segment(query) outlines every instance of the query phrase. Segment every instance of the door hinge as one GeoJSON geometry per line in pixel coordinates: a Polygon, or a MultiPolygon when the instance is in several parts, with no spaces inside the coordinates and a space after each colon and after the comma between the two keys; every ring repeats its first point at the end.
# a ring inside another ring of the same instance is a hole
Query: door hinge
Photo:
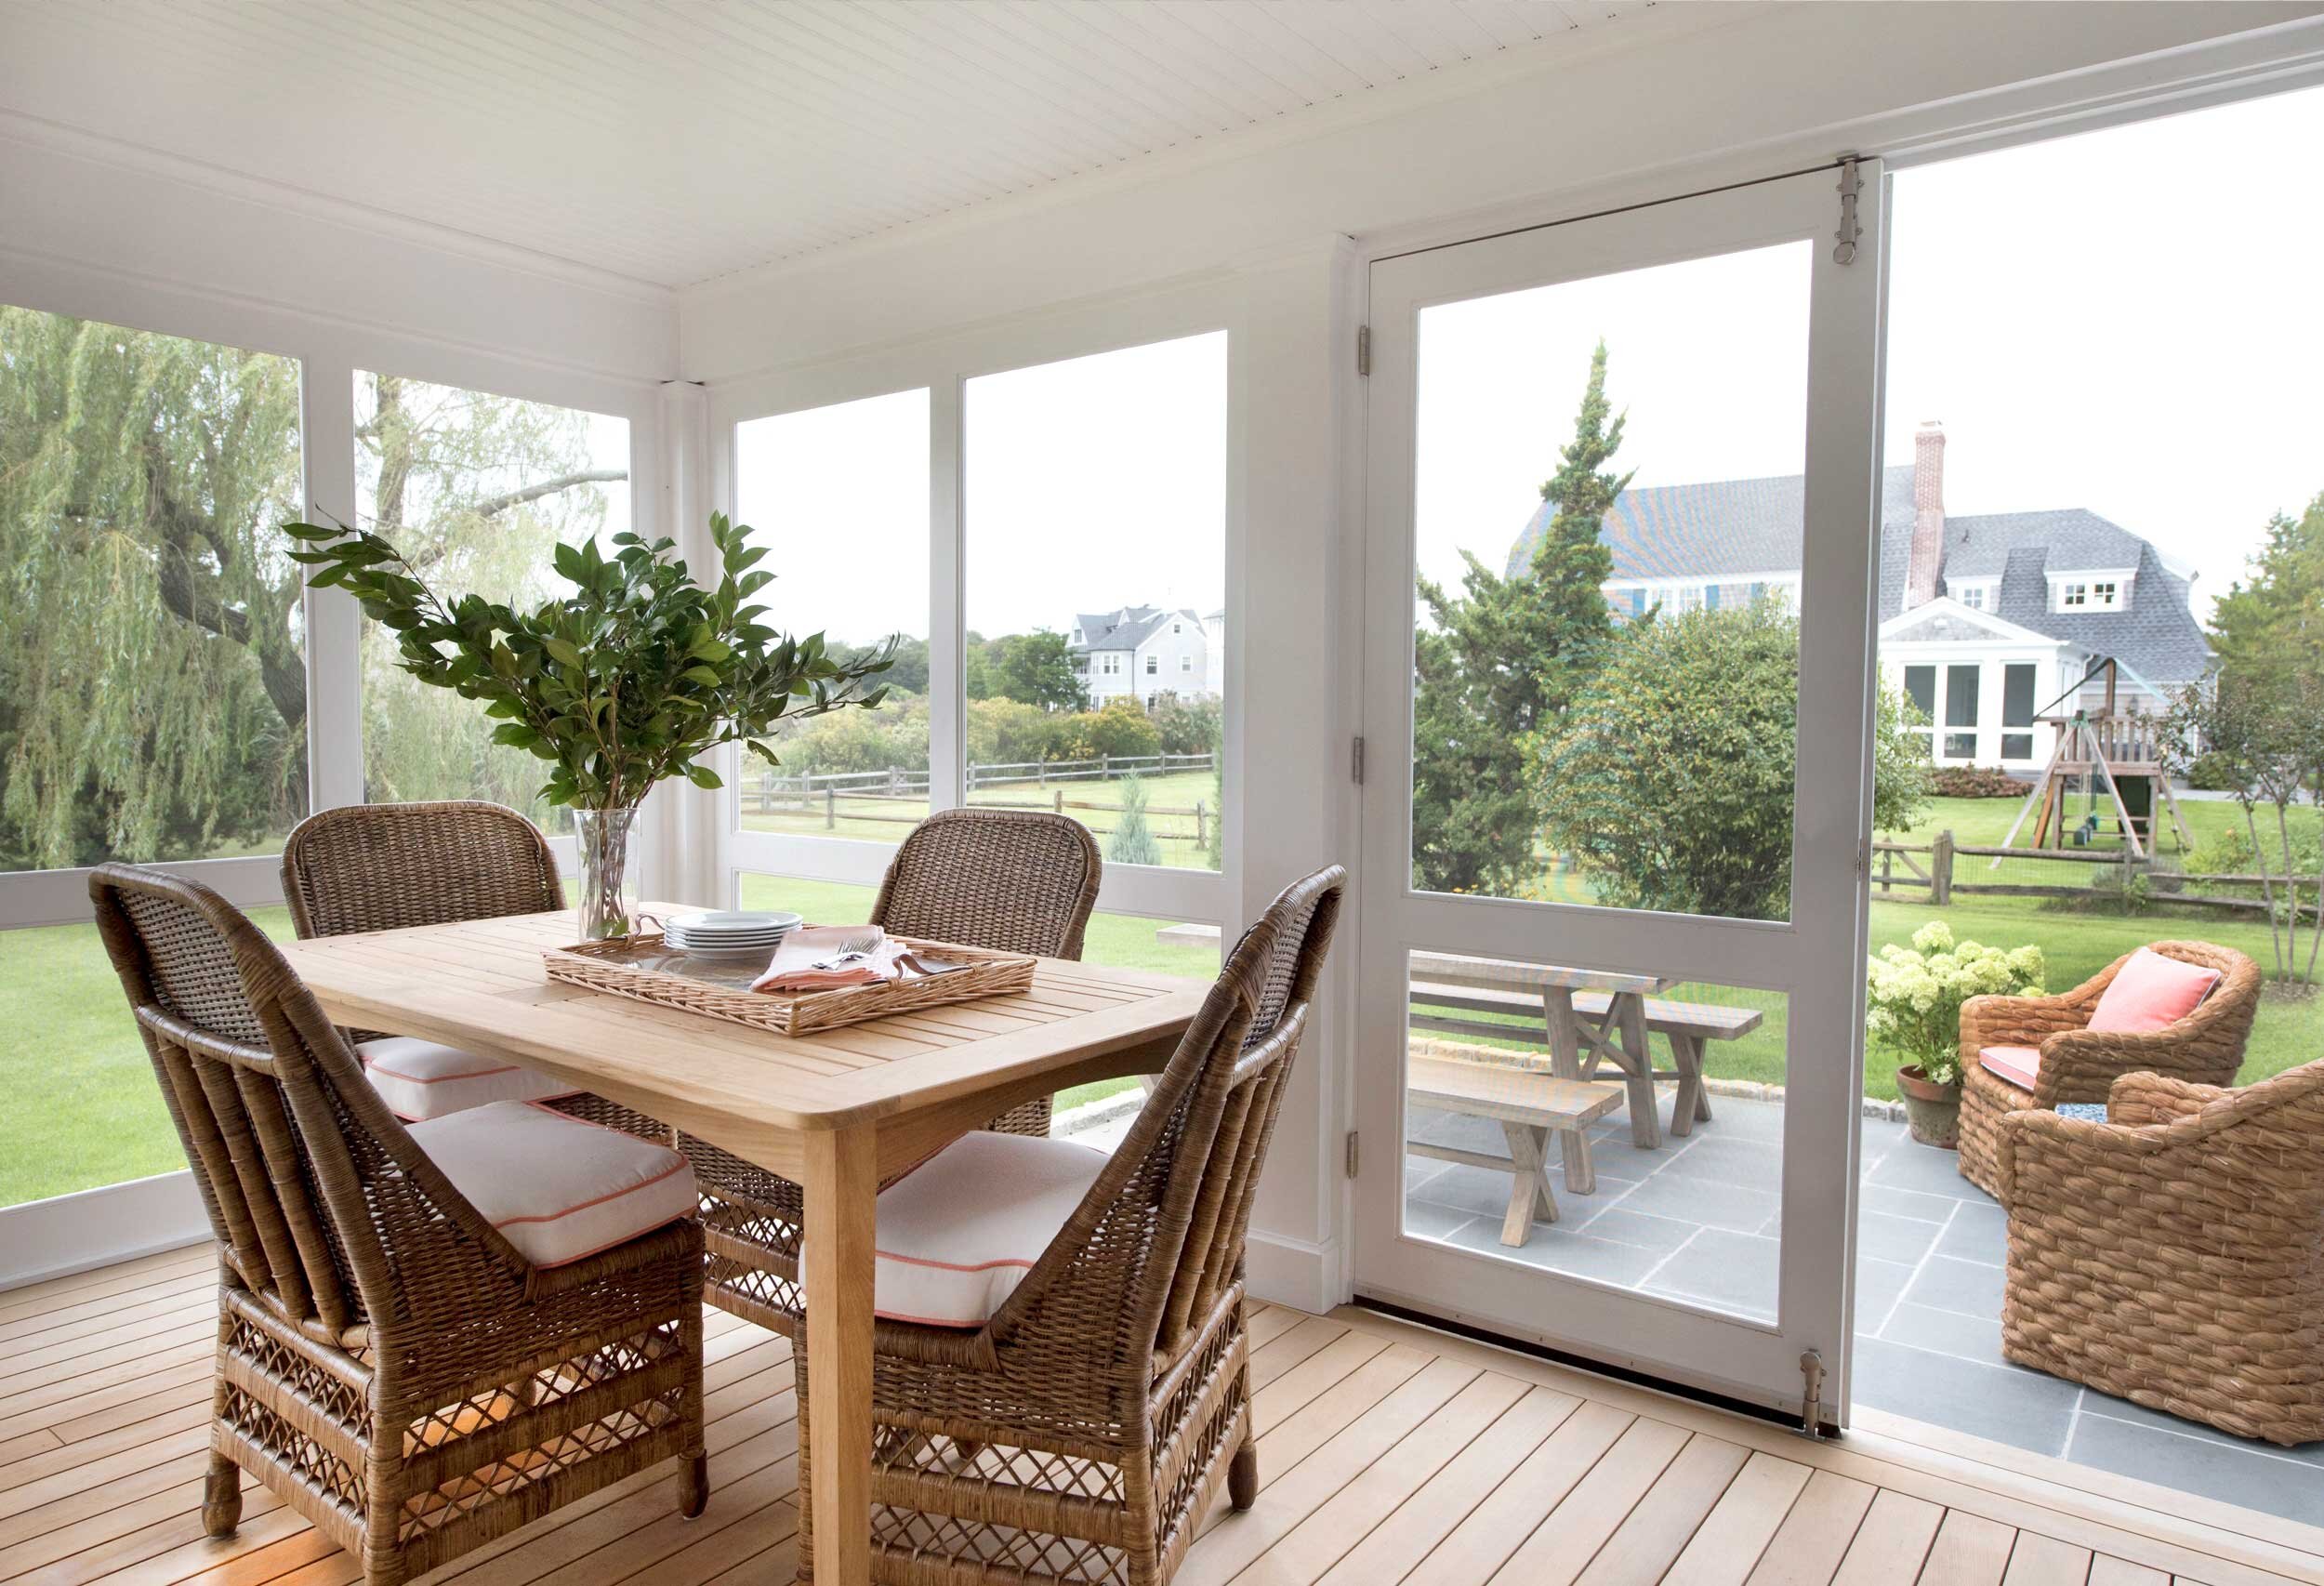
{"type": "Polygon", "coordinates": [[[1360,786],[1365,782],[1366,767],[1366,739],[1358,734],[1353,738],[1352,747],[1351,772],[1353,782],[1360,786]]]}
{"type": "Polygon", "coordinates": [[[1360,377],[1368,377],[1371,372],[1370,332],[1368,325],[1359,325],[1356,337],[1356,371],[1360,377]]]}
{"type": "Polygon", "coordinates": [[[1833,257],[1835,262],[1843,267],[1853,264],[1857,252],[1857,244],[1862,234],[1857,214],[1860,185],[1857,156],[1848,155],[1842,158],[1840,169],[1840,224],[1833,257]]]}
{"type": "Polygon", "coordinates": [[[1800,1363],[1803,1377],[1802,1415],[1799,1434],[1813,1440],[1822,1437],[1824,1366],[1819,1353],[1811,1349],[1801,1355],[1800,1363]]]}
{"type": "Polygon", "coordinates": [[[1357,1178],[1359,1166],[1359,1132],[1352,1130],[1346,1134],[1344,1143],[1344,1167],[1346,1176],[1351,1179],[1357,1178]]]}

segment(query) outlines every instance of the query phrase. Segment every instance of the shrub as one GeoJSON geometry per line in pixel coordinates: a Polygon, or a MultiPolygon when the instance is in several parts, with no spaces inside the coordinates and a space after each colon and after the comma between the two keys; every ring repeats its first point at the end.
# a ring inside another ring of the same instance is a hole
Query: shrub
{"type": "Polygon", "coordinates": [[[1934,768],[1931,777],[1931,792],[1937,797],[1966,799],[2024,799],[2029,791],[2029,784],[2019,780],[1999,768],[1945,766],[1934,768]]]}
{"type": "Polygon", "coordinates": [[[2185,773],[2187,785],[2193,790],[2213,792],[2234,792],[2238,786],[2235,765],[2229,758],[2215,751],[2201,754],[2188,766],[2185,773]]]}
{"type": "Polygon", "coordinates": [[[1103,710],[1078,714],[1070,720],[1079,738],[1080,758],[1117,757],[1124,758],[1148,757],[1159,754],[1162,748],[1161,732],[1134,697],[1124,695],[1108,701],[1103,710]]]}
{"type": "Polygon", "coordinates": [[[1173,755],[1194,755],[1216,753],[1221,738],[1221,701],[1210,696],[1182,697],[1173,693],[1155,696],[1147,712],[1159,733],[1162,753],[1173,755]]]}
{"type": "Polygon", "coordinates": [[[1944,920],[1933,920],[1915,932],[1909,948],[1890,945],[1868,961],[1867,1038],[1918,1067],[1935,1084],[1952,1084],[1961,1077],[1960,1017],[1962,1004],[1974,996],[2039,994],[2044,987],[2045,963],[2039,945],[2004,949],[1956,939],[1944,920]]]}
{"type": "Polygon", "coordinates": [[[1147,799],[1142,778],[1131,774],[1119,783],[1120,809],[1106,848],[1106,859],[1113,864],[1160,866],[1164,860],[1145,818],[1147,799]]]}

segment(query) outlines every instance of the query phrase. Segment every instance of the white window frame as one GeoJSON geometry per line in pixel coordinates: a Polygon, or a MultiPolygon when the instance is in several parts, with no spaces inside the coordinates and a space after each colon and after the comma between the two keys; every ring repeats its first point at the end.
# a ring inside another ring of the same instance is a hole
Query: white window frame
{"type": "Polygon", "coordinates": [[[1961,580],[1951,584],[1951,593],[1956,601],[1966,609],[1994,615],[1998,604],[1998,579],[1976,578],[1961,580]]]}
{"type": "MultiPolygon", "coordinates": [[[[703,525],[671,526],[663,484],[663,399],[659,382],[578,368],[227,296],[17,256],[0,268],[0,299],[10,306],[284,357],[300,365],[303,510],[356,522],[355,376],[360,369],[620,417],[628,423],[632,522],[643,534],[673,534],[691,561],[707,542],[703,525]]],[[[0,1285],[18,1282],[185,1244],[208,1233],[189,1172],[180,1170],[0,1209],[0,1285]]],[[[303,597],[308,688],[308,808],[312,812],[363,801],[360,609],[343,590],[310,588],[303,597]]],[[[10,930],[88,921],[88,868],[0,872],[0,951],[10,930]]],[[[264,854],[160,863],[153,868],[210,886],[240,908],[273,907],[283,903],[279,849],[264,854]]],[[[661,790],[649,803],[640,858],[642,883],[650,892],[667,885],[672,855],[664,837],[672,794],[661,790]]],[[[573,839],[550,839],[561,868],[574,865],[573,839]]]]}
{"type": "MultiPolygon", "coordinates": [[[[1248,335],[1241,295],[1230,282],[1092,302],[1074,311],[980,328],[912,344],[712,385],[708,394],[712,499],[733,509],[735,426],[748,420],[924,387],[930,398],[931,809],[956,808],[964,802],[965,693],[962,682],[967,566],[964,418],[966,383],[976,377],[1221,331],[1227,332],[1228,482],[1225,532],[1225,603],[1230,632],[1241,632],[1246,538],[1239,435],[1245,411],[1240,367],[1248,335]]],[[[1239,919],[1247,916],[1240,892],[1243,810],[1239,645],[1230,649],[1222,735],[1224,814],[1219,872],[1108,864],[1096,907],[1110,912],[1190,919],[1239,919]]],[[[731,747],[719,768],[730,788],[700,796],[722,896],[737,897],[740,875],[752,872],[876,887],[894,853],[892,842],[740,830],[731,747]]],[[[1091,690],[1097,698],[1135,693],[1116,651],[1104,653],[1090,676],[1125,681],[1091,690]]]]}
{"type": "Polygon", "coordinates": [[[2050,610],[2060,614],[2126,610],[2129,606],[2136,570],[2098,568],[2049,573],[2050,610]]]}

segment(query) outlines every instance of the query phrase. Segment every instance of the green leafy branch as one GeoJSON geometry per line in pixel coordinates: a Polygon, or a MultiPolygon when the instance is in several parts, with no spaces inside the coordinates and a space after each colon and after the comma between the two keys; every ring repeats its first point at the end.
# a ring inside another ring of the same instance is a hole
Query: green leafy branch
{"type": "Polygon", "coordinates": [[[756,569],[766,549],[749,545],[750,529],[713,513],[709,532],[721,562],[716,587],[698,586],[668,537],[651,542],[630,531],[614,535],[610,560],[592,543],[555,548],[554,569],[576,592],[523,613],[471,593],[448,601],[431,589],[400,551],[379,535],[338,524],[284,523],[293,559],[310,567],[309,585],[347,589],[369,616],[397,633],[401,667],[422,681],[481,702],[497,724],[491,739],[550,762],[542,796],[548,803],[595,809],[632,806],[656,783],[679,774],[707,789],[722,784],[701,758],[722,744],[740,741],[770,765],[780,763],[764,741],[782,721],[881,704],[888,689],[865,683],[893,664],[896,640],[864,657],[841,660],[828,654],[823,633],[795,639],[763,625],[764,608],[747,603],[774,575],[756,569]]]}

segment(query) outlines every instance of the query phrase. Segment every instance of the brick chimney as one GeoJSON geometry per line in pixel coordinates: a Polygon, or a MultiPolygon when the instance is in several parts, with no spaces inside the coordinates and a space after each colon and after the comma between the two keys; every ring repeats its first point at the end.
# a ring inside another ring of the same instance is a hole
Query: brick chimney
{"type": "Polygon", "coordinates": [[[1915,435],[1913,490],[1914,516],[1904,604],[1906,610],[1911,610],[1935,599],[1944,558],[1945,519],[1943,479],[1946,437],[1939,420],[1923,421],[1915,435]]]}

